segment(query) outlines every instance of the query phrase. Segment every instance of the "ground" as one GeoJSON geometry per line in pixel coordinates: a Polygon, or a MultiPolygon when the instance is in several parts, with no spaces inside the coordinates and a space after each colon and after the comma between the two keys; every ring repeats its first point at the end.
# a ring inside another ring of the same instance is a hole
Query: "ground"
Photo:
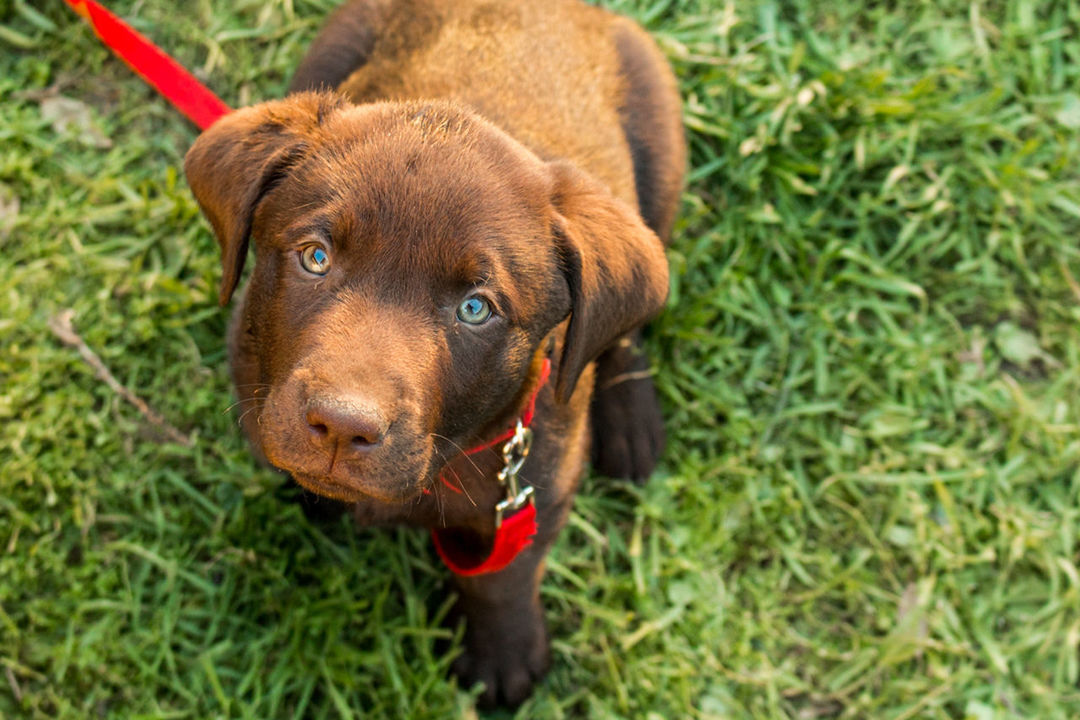
{"type": "MultiPolygon", "coordinates": [[[[542,596],[554,638],[552,670],[517,718],[1067,718],[1080,716],[1080,512],[1080,134],[1080,7],[1064,2],[835,3],[699,0],[612,0],[655,34],[681,79],[692,166],[673,246],[671,303],[648,336],[670,437],[661,468],[645,488],[590,476],[551,561],[542,596]]],[[[443,630],[446,576],[422,533],[313,525],[247,451],[230,407],[216,246],[181,176],[181,158],[197,132],[110,54],[60,0],[1,0],[0,9],[0,659],[0,716],[14,718],[471,718],[474,692],[446,677],[460,638],[443,630]],[[47,328],[50,318],[70,307],[75,330],[115,377],[191,441],[165,435],[47,328]]],[[[233,106],[278,96],[331,0],[114,0],[119,13],[176,55],[233,106]]]]}

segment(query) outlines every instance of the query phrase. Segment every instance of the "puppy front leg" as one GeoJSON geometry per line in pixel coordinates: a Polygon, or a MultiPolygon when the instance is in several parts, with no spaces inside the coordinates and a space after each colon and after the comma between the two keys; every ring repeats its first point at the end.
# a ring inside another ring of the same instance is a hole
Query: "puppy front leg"
{"type": "Polygon", "coordinates": [[[511,565],[499,572],[471,577],[455,576],[455,582],[460,595],[458,607],[466,622],[464,651],[453,664],[453,671],[467,687],[479,682],[485,685],[478,704],[487,709],[499,704],[515,707],[528,697],[535,682],[546,672],[549,662],[548,638],[539,597],[539,583],[544,571],[544,557],[548,549],[534,544],[522,552],[511,565]]]}
{"type": "MultiPolygon", "coordinates": [[[[502,571],[474,576],[454,575],[459,598],[456,608],[458,620],[463,616],[466,622],[463,654],[455,661],[452,670],[468,688],[479,681],[485,685],[477,703],[485,709],[500,704],[514,708],[528,697],[534,685],[546,671],[549,663],[549,643],[539,593],[547,554],[568,518],[587,450],[587,390],[581,390],[563,410],[567,414],[556,420],[549,415],[537,416],[538,440],[530,455],[530,462],[539,461],[535,467],[528,467],[528,478],[535,489],[537,532],[532,542],[502,571]]],[[[588,388],[592,381],[590,368],[586,373],[583,388],[588,388]]]]}
{"type": "Polygon", "coordinates": [[[597,360],[595,388],[590,411],[593,437],[592,448],[593,467],[598,473],[610,477],[631,479],[640,484],[645,482],[656,466],[664,446],[663,417],[650,370],[649,358],[641,346],[641,330],[637,329],[621,339],[605,351],[597,360]]]}

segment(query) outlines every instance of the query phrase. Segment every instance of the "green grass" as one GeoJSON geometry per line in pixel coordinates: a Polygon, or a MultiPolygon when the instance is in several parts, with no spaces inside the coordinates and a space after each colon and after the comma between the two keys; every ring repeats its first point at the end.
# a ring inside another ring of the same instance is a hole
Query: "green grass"
{"type": "MultiPolygon", "coordinates": [[[[554,639],[554,667],[518,718],[1070,718],[1080,716],[1080,402],[1080,7],[1064,2],[835,3],[698,0],[620,0],[609,4],[640,19],[659,39],[681,78],[693,166],[673,249],[673,300],[650,337],[668,421],[669,447],[661,470],[644,489],[591,477],[552,558],[543,594],[554,639]]],[[[254,464],[230,412],[216,246],[179,172],[195,131],[106,51],[60,1],[3,0],[0,5],[0,672],[0,716],[14,718],[469,718],[472,694],[447,678],[446,580],[422,533],[313,527],[283,495],[280,477],[254,464]],[[192,449],[169,443],[45,328],[48,317],[69,306],[83,337],[119,378],[196,441],[192,449]],[[43,118],[42,91],[54,85],[90,109],[79,121],[112,139],[110,148],[43,118]]],[[[115,1],[114,8],[204,77],[232,105],[278,96],[331,0],[115,1]]]]}

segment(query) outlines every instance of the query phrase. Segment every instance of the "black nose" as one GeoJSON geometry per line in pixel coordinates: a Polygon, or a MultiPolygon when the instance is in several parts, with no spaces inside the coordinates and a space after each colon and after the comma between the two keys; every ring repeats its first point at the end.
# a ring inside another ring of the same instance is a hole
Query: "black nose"
{"type": "Polygon", "coordinates": [[[309,402],[305,417],[310,431],[318,443],[329,448],[336,447],[341,451],[367,452],[381,443],[386,430],[387,425],[378,409],[360,400],[341,398],[317,398],[309,402]]]}

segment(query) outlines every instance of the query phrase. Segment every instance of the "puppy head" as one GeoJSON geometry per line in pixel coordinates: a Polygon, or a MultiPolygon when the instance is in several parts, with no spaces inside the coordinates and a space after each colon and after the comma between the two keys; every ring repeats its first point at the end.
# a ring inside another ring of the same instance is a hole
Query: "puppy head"
{"type": "Polygon", "coordinates": [[[569,163],[545,163],[501,131],[463,108],[443,102],[381,103],[355,107],[331,93],[306,93],[240,110],[219,121],[197,139],[184,162],[189,183],[221,246],[223,270],[220,300],[226,304],[239,281],[251,237],[257,254],[242,317],[242,350],[257,367],[258,381],[270,387],[252,438],[269,460],[312,490],[341,500],[407,501],[425,488],[453,453],[498,432],[519,410],[539,368],[546,337],[569,316],[557,369],[556,396],[568,400],[583,369],[608,344],[659,311],[667,291],[667,269],[661,244],[631,209],[569,163]]]}

